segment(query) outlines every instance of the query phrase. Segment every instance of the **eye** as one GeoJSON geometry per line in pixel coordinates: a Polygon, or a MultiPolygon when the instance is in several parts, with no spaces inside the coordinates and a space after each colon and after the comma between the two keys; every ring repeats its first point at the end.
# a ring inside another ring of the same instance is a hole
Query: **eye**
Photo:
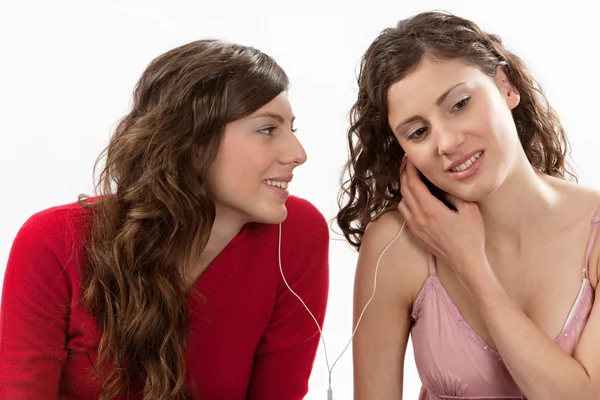
{"type": "Polygon", "coordinates": [[[451,112],[455,112],[460,111],[467,107],[469,103],[470,99],[470,97],[465,97],[453,105],[451,112]]]}
{"type": "Polygon", "coordinates": [[[273,131],[277,128],[273,126],[269,126],[271,127],[267,127],[259,129],[256,131],[258,132],[265,135],[269,136],[273,136],[273,131]]]}
{"type": "Polygon", "coordinates": [[[427,132],[428,128],[426,127],[421,127],[417,129],[410,132],[409,131],[408,138],[410,140],[417,140],[419,139],[427,132]]]}

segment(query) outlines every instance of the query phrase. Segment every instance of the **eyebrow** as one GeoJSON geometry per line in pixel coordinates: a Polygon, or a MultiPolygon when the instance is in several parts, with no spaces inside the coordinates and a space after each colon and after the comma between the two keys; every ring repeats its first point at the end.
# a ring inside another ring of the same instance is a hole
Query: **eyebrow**
{"type": "MultiPolygon", "coordinates": [[[[272,118],[276,120],[281,124],[283,124],[285,119],[281,115],[274,113],[267,112],[263,112],[263,113],[258,114],[251,117],[251,119],[263,118],[265,117],[272,118]]],[[[294,116],[293,115],[290,122],[293,123],[296,117],[294,116]]]]}
{"type": "MultiPolygon", "coordinates": [[[[445,101],[450,92],[456,88],[457,87],[466,83],[467,82],[459,82],[451,87],[447,90],[440,96],[438,98],[436,101],[436,105],[439,106],[445,101]]],[[[421,117],[417,115],[415,115],[406,119],[397,125],[395,129],[397,131],[402,125],[419,120],[421,117]]]]}

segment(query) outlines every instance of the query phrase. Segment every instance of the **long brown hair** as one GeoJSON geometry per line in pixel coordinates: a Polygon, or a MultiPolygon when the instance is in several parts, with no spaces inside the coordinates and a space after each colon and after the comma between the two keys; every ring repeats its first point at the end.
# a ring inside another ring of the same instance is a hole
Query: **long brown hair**
{"type": "Polygon", "coordinates": [[[504,47],[499,36],[484,32],[473,22],[448,13],[436,12],[425,12],[399,22],[396,26],[383,30],[367,50],[362,59],[358,79],[358,97],[350,112],[350,126],[347,137],[350,155],[342,174],[342,188],[338,201],[340,208],[336,219],[347,241],[358,250],[366,227],[371,221],[387,211],[395,208],[401,199],[399,177],[400,164],[404,154],[388,123],[387,92],[391,85],[400,80],[416,68],[426,54],[438,60],[458,59],[476,67],[493,78],[499,68],[503,68],[508,78],[521,95],[520,103],[512,112],[522,146],[529,161],[534,168],[549,175],[564,178],[566,173],[574,177],[565,167],[565,158],[569,150],[564,130],[558,116],[549,104],[543,92],[522,60],[504,47]]]}
{"type": "Polygon", "coordinates": [[[216,40],[200,40],[171,50],[153,60],[143,73],[135,89],[131,111],[120,122],[107,147],[99,157],[95,167],[105,156],[105,163],[96,186],[96,199],[80,196],[80,204],[92,208],[94,216],[86,259],[83,300],[98,322],[102,334],[96,366],[102,386],[101,400],[108,400],[142,384],[144,400],[177,400],[192,399],[192,389],[186,386],[185,352],[189,331],[187,300],[188,288],[182,268],[202,251],[208,239],[216,214],[207,181],[226,124],[254,112],[288,88],[288,77],[272,58],[253,48],[216,40]]]}

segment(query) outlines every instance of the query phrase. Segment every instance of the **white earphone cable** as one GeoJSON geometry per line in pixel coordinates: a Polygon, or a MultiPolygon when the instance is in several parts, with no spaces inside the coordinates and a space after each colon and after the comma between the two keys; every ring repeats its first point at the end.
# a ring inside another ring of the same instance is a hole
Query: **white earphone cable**
{"type": "Polygon", "coordinates": [[[377,286],[377,278],[380,260],[388,249],[400,235],[404,228],[406,221],[404,221],[401,227],[396,235],[384,249],[381,253],[377,261],[374,274],[373,292],[364,307],[358,319],[349,341],[344,348],[342,352],[330,368],[325,340],[321,327],[313,314],[299,295],[292,290],[284,275],[281,260],[281,249],[282,231],[281,224],[279,224],[278,260],[281,275],[285,284],[288,289],[302,304],[311,316],[319,331],[323,345],[326,363],[329,375],[328,378],[328,400],[333,400],[333,394],[331,386],[332,376],[333,369],[351,343],[357,331],[358,327],[367,308],[373,299],[374,298],[377,286]]]}

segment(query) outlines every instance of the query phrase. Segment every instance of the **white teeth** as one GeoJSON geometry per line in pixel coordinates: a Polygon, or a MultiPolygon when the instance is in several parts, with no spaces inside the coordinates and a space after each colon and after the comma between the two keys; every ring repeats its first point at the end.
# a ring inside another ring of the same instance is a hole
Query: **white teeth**
{"type": "Polygon", "coordinates": [[[278,187],[283,189],[287,189],[288,185],[288,182],[284,182],[268,180],[263,181],[263,182],[271,186],[278,187]]]}
{"type": "Polygon", "coordinates": [[[481,151],[474,155],[464,163],[456,167],[451,169],[452,172],[459,172],[469,168],[482,153],[481,151]]]}

